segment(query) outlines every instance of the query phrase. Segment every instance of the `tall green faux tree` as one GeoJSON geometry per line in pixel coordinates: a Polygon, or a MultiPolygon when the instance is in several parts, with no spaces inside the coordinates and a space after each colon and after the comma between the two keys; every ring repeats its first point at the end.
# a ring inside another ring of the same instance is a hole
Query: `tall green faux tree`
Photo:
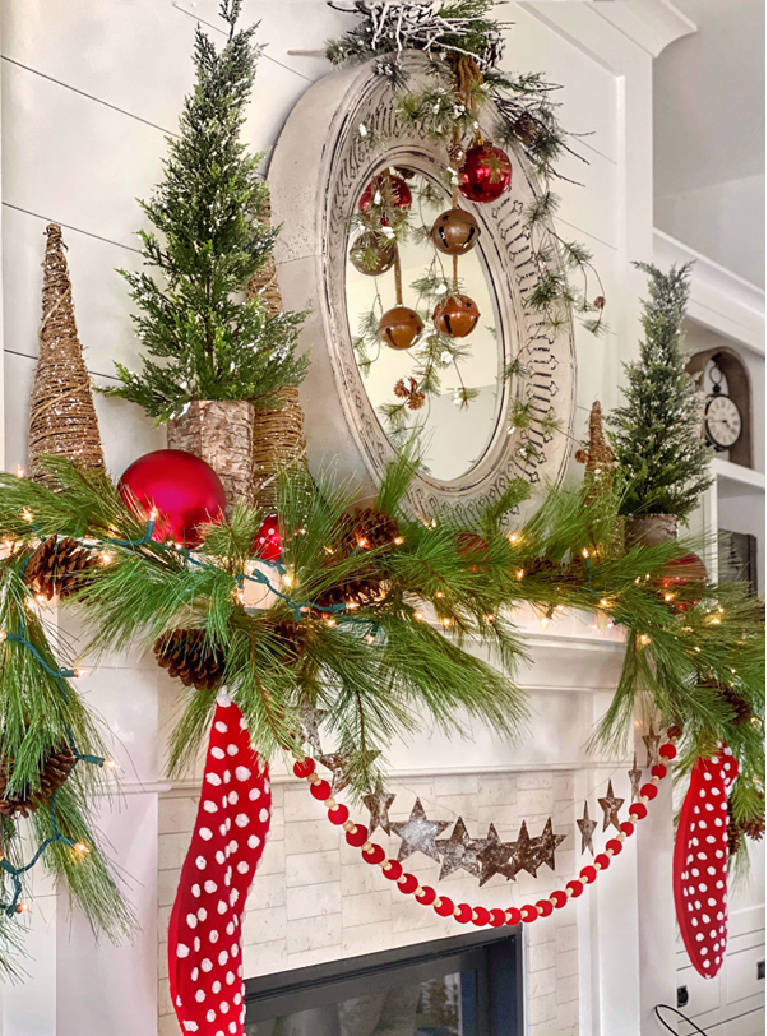
{"type": "Polygon", "coordinates": [[[241,295],[250,276],[266,262],[277,233],[262,222],[268,202],[267,188],[258,170],[262,156],[250,154],[241,140],[246,104],[252,91],[259,48],[252,43],[253,28],[236,30],[242,0],[222,0],[221,15],[230,28],[227,42],[219,52],[198,25],[195,46],[196,86],[185,102],[178,137],[169,140],[169,155],[164,164],[165,177],[151,201],[139,203],[156,231],[140,232],[145,261],[156,273],[122,271],[140,314],[134,317],[137,331],[151,359],[146,359],[139,375],[117,364],[121,385],[107,392],[136,402],[161,423],[181,411],[190,401],[202,399],[252,400],[256,405],[274,402],[270,395],[276,389],[300,383],[305,373],[306,357],[296,356],[296,338],[305,314],[285,313],[270,317],[260,300],[247,300],[241,295]]]}
{"type": "Polygon", "coordinates": [[[684,521],[694,508],[700,495],[711,483],[707,468],[711,455],[702,438],[702,406],[694,379],[685,371],[685,359],[682,349],[682,323],[689,297],[690,264],[671,268],[667,274],[651,264],[636,263],[649,277],[649,297],[643,304],[644,339],[641,343],[639,362],[624,365],[628,384],[624,390],[625,404],[615,410],[607,422],[613,430],[611,442],[617,463],[617,484],[622,493],[621,512],[628,515],[669,513],[684,521]]]}

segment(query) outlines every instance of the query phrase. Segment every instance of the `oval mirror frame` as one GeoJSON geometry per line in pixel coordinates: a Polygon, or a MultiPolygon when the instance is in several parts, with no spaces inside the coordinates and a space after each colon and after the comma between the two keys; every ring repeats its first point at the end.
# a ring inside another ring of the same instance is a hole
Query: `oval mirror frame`
{"type": "MultiPolygon", "coordinates": [[[[310,311],[301,342],[313,351],[310,371],[299,393],[306,415],[307,454],[311,468],[328,467],[328,457],[339,475],[352,480],[361,498],[371,497],[395,452],[367,395],[353,349],[346,302],[346,262],[351,219],[357,199],[375,171],[384,165],[411,167],[439,180],[445,168],[444,148],[398,120],[391,82],[367,64],[331,72],[308,89],[289,115],[273,152],[268,175],[273,223],[282,227],[274,253],[285,308],[310,311]]],[[[512,149],[513,184],[495,204],[473,205],[462,198],[461,206],[471,210],[483,230],[480,243],[505,364],[518,359],[528,374],[506,382],[491,443],[474,467],[456,479],[443,482],[420,471],[411,485],[407,503],[413,514],[431,517],[447,507],[469,522],[503,493],[512,479],[521,478],[532,483],[561,481],[568,459],[575,405],[576,363],[572,321],[554,330],[528,302],[540,278],[523,213],[537,193],[520,149],[512,149]],[[537,427],[508,429],[513,401],[529,402],[542,417],[553,408],[563,430],[545,437],[537,427]],[[533,442],[540,459],[527,459],[526,445],[533,442]]],[[[425,82],[427,60],[418,54],[407,54],[404,60],[413,90],[425,82]]]]}

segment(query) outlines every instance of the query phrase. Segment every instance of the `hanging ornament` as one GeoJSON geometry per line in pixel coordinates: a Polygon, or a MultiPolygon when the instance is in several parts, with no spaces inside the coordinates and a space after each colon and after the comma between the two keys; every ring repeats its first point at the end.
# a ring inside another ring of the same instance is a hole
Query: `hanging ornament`
{"type": "Polygon", "coordinates": [[[470,565],[469,570],[473,572],[481,571],[485,572],[489,570],[488,561],[490,548],[488,543],[481,535],[465,531],[459,533],[456,539],[458,552],[461,557],[468,558],[472,561],[477,560],[484,563],[470,565]]]}
{"type": "Polygon", "coordinates": [[[608,779],[607,791],[605,796],[597,800],[603,811],[603,823],[602,832],[606,831],[611,824],[620,832],[620,822],[618,817],[618,813],[625,800],[615,796],[613,790],[611,779],[608,779]]]}
{"type": "Polygon", "coordinates": [[[486,840],[487,844],[478,854],[478,858],[480,865],[480,876],[479,885],[482,886],[494,876],[499,874],[504,877],[507,881],[512,879],[516,873],[510,861],[514,847],[514,843],[501,842],[494,824],[490,824],[486,840]]]}
{"type": "Polygon", "coordinates": [[[384,213],[379,221],[382,226],[389,226],[385,210],[389,205],[403,213],[407,213],[410,209],[412,204],[412,195],[410,189],[404,179],[387,171],[374,177],[365,188],[358,202],[358,210],[365,214],[379,211],[384,213]]]}
{"type": "Polygon", "coordinates": [[[175,629],[163,635],[156,641],[153,649],[159,666],[167,670],[170,676],[179,679],[187,687],[193,686],[196,690],[210,690],[217,689],[223,681],[225,668],[225,659],[223,651],[204,629],[175,629]]]}
{"type": "Polygon", "coordinates": [[[673,872],[676,913],[687,954],[696,971],[705,978],[713,978],[720,970],[727,943],[727,877],[728,819],[727,794],[740,769],[728,746],[722,746],[712,758],[698,758],[692,769],[689,788],[681,810],[675,841],[673,872]]]}
{"type": "Polygon", "coordinates": [[[476,303],[468,296],[455,293],[451,293],[437,305],[433,313],[433,320],[437,330],[454,338],[462,338],[467,336],[475,329],[480,317],[480,313],[476,303]]]}
{"type": "Polygon", "coordinates": [[[519,140],[527,147],[532,147],[535,143],[537,139],[539,130],[538,124],[534,118],[527,112],[523,112],[512,122],[512,129],[519,140]]]}
{"type": "Polygon", "coordinates": [[[501,149],[485,143],[477,143],[466,152],[464,163],[459,172],[459,190],[468,200],[479,203],[489,203],[498,199],[509,187],[512,176],[512,165],[506,153],[501,149]]]}
{"type": "Polygon", "coordinates": [[[391,833],[391,826],[389,816],[389,810],[394,801],[396,796],[387,792],[372,792],[362,797],[362,802],[368,810],[370,815],[370,823],[369,834],[371,835],[379,828],[384,831],[387,835],[391,833]]]}
{"type": "Polygon", "coordinates": [[[594,855],[593,838],[594,832],[598,825],[597,821],[590,819],[588,811],[588,802],[584,799],[584,809],[582,818],[577,819],[577,825],[581,834],[582,843],[581,850],[581,854],[585,853],[587,849],[594,855]]]}
{"type": "Polygon", "coordinates": [[[389,270],[394,264],[397,247],[395,240],[373,231],[367,231],[358,237],[351,246],[349,257],[352,264],[359,272],[367,276],[376,277],[389,270]]]}
{"type": "Polygon", "coordinates": [[[226,509],[226,496],[221,481],[209,464],[192,454],[180,450],[166,449],[147,453],[131,464],[122,475],[118,488],[124,502],[146,520],[154,507],[160,513],[152,535],[154,539],[161,542],[170,539],[192,548],[199,546],[202,540],[197,529],[203,524],[218,521],[226,509]]]}
{"type": "Polygon", "coordinates": [[[62,600],[86,586],[92,579],[92,571],[96,565],[96,556],[72,537],[58,537],[54,535],[42,542],[29,559],[24,570],[23,580],[35,596],[51,601],[57,596],[62,600]]]}
{"type": "Polygon", "coordinates": [[[662,740],[662,735],[655,732],[652,719],[649,724],[648,733],[641,736],[647,751],[647,761],[646,765],[648,769],[659,763],[659,747],[662,740]]]}
{"type": "Polygon", "coordinates": [[[417,312],[402,305],[397,305],[383,314],[379,323],[378,334],[382,341],[391,348],[395,350],[406,350],[415,345],[423,330],[423,322],[417,312]]]}
{"type": "Polygon", "coordinates": [[[553,832],[552,819],[548,818],[541,835],[537,840],[538,844],[537,849],[537,856],[538,866],[545,864],[553,871],[555,871],[555,852],[558,847],[567,837],[565,834],[556,834],[553,832]]]}
{"type": "Polygon", "coordinates": [[[437,250],[444,254],[451,255],[464,255],[473,249],[479,239],[481,232],[478,222],[472,214],[460,208],[451,208],[440,215],[434,223],[431,232],[431,238],[437,250]]]}
{"type": "Polygon", "coordinates": [[[418,382],[415,378],[411,377],[406,380],[401,378],[395,383],[393,391],[395,396],[406,401],[405,404],[409,410],[414,411],[421,409],[425,403],[426,397],[425,393],[419,390],[418,386],[418,382]]]}
{"type": "Polygon", "coordinates": [[[635,750],[633,760],[633,766],[628,772],[631,784],[631,802],[638,800],[640,796],[640,787],[642,782],[643,770],[638,765],[637,753],[635,750]]]}
{"type": "Polygon", "coordinates": [[[675,600],[675,591],[690,584],[705,584],[707,580],[707,573],[705,565],[699,556],[694,553],[690,553],[680,558],[672,560],[665,565],[662,573],[658,578],[658,584],[667,601],[675,611],[682,612],[690,610],[701,600],[702,596],[687,597],[682,600],[675,600]]]}
{"type": "Polygon", "coordinates": [[[7,756],[0,754],[0,815],[11,817],[18,815],[25,817],[34,812],[43,804],[50,802],[52,795],[66,782],[75,763],[75,756],[70,746],[65,740],[52,747],[45,753],[38,766],[39,782],[35,787],[28,785],[17,785],[12,792],[6,791],[13,777],[14,767],[14,760],[7,756]]]}
{"type": "Polygon", "coordinates": [[[262,766],[252,746],[240,709],[220,694],[212,724],[200,803],[192,839],[183,866],[169,924],[168,959],[171,999],[183,1032],[211,1036],[221,1033],[243,1036],[245,1011],[241,955],[241,920],[248,892],[263,852],[270,821],[271,801],[267,765],[262,766]]]}
{"type": "Polygon", "coordinates": [[[478,857],[479,853],[488,846],[488,839],[471,839],[463,819],[459,816],[448,839],[438,839],[435,844],[442,855],[442,861],[439,877],[441,881],[457,870],[463,870],[476,877],[480,877],[481,866],[478,857]]]}
{"type": "Polygon", "coordinates": [[[279,561],[282,552],[282,548],[279,530],[279,521],[277,515],[271,515],[264,520],[256,535],[253,546],[253,552],[256,557],[268,562],[275,563],[279,561]]]}

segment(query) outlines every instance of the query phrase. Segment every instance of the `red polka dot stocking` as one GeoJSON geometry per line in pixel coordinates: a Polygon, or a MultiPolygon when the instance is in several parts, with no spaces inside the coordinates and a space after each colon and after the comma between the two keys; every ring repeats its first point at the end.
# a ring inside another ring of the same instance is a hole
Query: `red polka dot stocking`
{"type": "Polygon", "coordinates": [[[697,972],[705,978],[713,978],[721,968],[727,942],[727,795],[740,769],[728,746],[723,746],[711,759],[698,758],[692,770],[690,784],[681,812],[675,843],[674,866],[674,888],[676,911],[683,940],[690,960],[697,972]]]}
{"type": "Polygon", "coordinates": [[[208,1036],[243,1036],[245,1012],[241,954],[241,920],[248,891],[264,848],[270,822],[271,802],[267,765],[261,766],[240,711],[226,696],[220,694],[211,730],[202,791],[193,836],[184,862],[169,925],[168,955],[171,996],[182,1031],[208,1036]]]}

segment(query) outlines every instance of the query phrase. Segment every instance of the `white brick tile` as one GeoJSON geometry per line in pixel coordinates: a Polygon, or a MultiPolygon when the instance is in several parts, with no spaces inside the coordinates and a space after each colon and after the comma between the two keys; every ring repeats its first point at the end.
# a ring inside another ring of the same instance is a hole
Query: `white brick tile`
{"type": "Polygon", "coordinates": [[[166,980],[158,981],[158,1015],[175,1015],[170,994],[169,984],[166,980]]]}
{"type": "Polygon", "coordinates": [[[566,1004],[578,998],[578,978],[577,973],[569,976],[557,979],[557,986],[556,990],[557,1000],[560,1005],[566,1004]]]}
{"type": "Polygon", "coordinates": [[[536,772],[517,774],[517,786],[520,792],[524,790],[551,789],[553,786],[554,775],[549,771],[536,772]]]}
{"type": "Polygon", "coordinates": [[[437,937],[436,932],[440,920],[432,908],[425,908],[409,898],[403,898],[392,902],[392,930],[395,936],[425,930],[434,931],[433,939],[437,937]]]}
{"type": "Polygon", "coordinates": [[[267,841],[263,855],[257,869],[257,875],[263,875],[281,873],[285,870],[285,846],[284,841],[279,841],[275,842],[267,841]]]}
{"type": "Polygon", "coordinates": [[[341,903],[344,932],[351,927],[365,925],[374,922],[382,922],[390,920],[392,912],[392,894],[387,888],[383,890],[355,895],[344,896],[341,903]]]}
{"type": "Polygon", "coordinates": [[[553,939],[546,943],[529,943],[527,965],[530,974],[550,969],[555,968],[557,964],[557,955],[555,942],[553,939]]]}
{"type": "Polygon", "coordinates": [[[448,775],[436,777],[434,781],[434,792],[436,797],[439,801],[444,797],[466,797],[477,794],[479,779],[477,775],[448,775]]]}
{"type": "Polygon", "coordinates": [[[249,978],[284,970],[287,964],[287,951],[286,938],[242,946],[243,976],[249,978]]]}
{"type": "MultiPolygon", "coordinates": [[[[322,915],[341,912],[341,889],[339,883],[329,883],[308,885],[287,889],[287,916],[289,921],[315,917],[322,915]]],[[[315,927],[311,923],[305,927],[315,927]]]]}
{"type": "Polygon", "coordinates": [[[556,1019],[557,1006],[556,1001],[556,994],[551,994],[530,999],[528,1006],[532,1036],[550,1036],[552,1029],[551,1023],[556,1019]]]}
{"type": "Polygon", "coordinates": [[[339,831],[325,819],[314,821],[301,821],[289,823],[285,830],[285,845],[287,855],[294,855],[304,852],[325,851],[337,848],[339,844],[339,831]]]}
{"type": "Polygon", "coordinates": [[[335,914],[326,914],[314,923],[307,923],[304,919],[288,921],[286,930],[287,938],[287,946],[289,955],[327,947],[336,947],[340,950],[342,943],[342,920],[340,912],[335,914]]]}
{"type": "Polygon", "coordinates": [[[459,795],[438,797],[432,812],[435,819],[449,822],[449,826],[441,837],[448,837],[459,816],[463,818],[467,825],[473,828],[477,820],[478,796],[474,794],[465,796],[459,795]]]}
{"type": "Polygon", "coordinates": [[[303,951],[299,951],[287,954],[287,968],[294,969],[312,966],[321,963],[338,959],[343,956],[341,945],[337,946],[321,947],[303,951]]]}
{"type": "MultiPolygon", "coordinates": [[[[298,854],[287,856],[285,862],[286,882],[289,888],[309,884],[338,881],[341,876],[341,851],[335,849],[330,851],[298,854]]],[[[367,871],[371,870],[369,865],[361,864],[367,871]]]]}
{"type": "Polygon", "coordinates": [[[167,980],[168,976],[168,962],[167,958],[168,946],[166,941],[160,941],[158,948],[158,979],[161,981],[167,980]]]}
{"type": "Polygon", "coordinates": [[[364,863],[344,864],[341,868],[341,883],[343,896],[379,891],[384,887],[384,880],[379,869],[364,863]]]}
{"type": "Polygon", "coordinates": [[[515,776],[499,776],[479,775],[478,780],[478,801],[480,806],[514,805],[517,800],[517,780],[515,776]]]}
{"type": "Polygon", "coordinates": [[[531,997],[533,1001],[542,997],[548,996],[552,994],[557,994],[557,984],[556,971],[553,966],[544,970],[531,972],[529,989],[531,997]]]}
{"type": "Polygon", "coordinates": [[[250,893],[248,897],[248,909],[252,908],[259,909],[277,907],[285,905],[286,897],[285,877],[284,873],[265,874],[257,873],[250,893]]]}
{"type": "Polygon", "coordinates": [[[375,922],[377,923],[364,924],[349,928],[345,926],[343,932],[343,956],[351,956],[382,951],[391,947],[393,942],[391,924],[387,922],[375,922]]]}
{"type": "Polygon", "coordinates": [[[290,823],[297,821],[323,820],[326,813],[324,805],[313,798],[306,787],[302,785],[295,787],[289,787],[284,790],[283,806],[285,819],[290,823]]]}
{"type": "Polygon", "coordinates": [[[518,792],[517,805],[519,817],[529,819],[534,816],[539,817],[547,817],[551,814],[553,801],[550,789],[524,789],[520,788],[518,792]]]}
{"type": "Polygon", "coordinates": [[[578,969],[578,954],[576,949],[569,951],[558,951],[556,957],[556,970],[558,979],[562,979],[570,976],[577,975],[578,969]]]}
{"type": "Polygon", "coordinates": [[[243,945],[248,945],[264,943],[275,940],[284,934],[287,921],[286,910],[285,906],[265,909],[249,909],[244,915],[242,925],[242,939],[243,945]]]}
{"type": "Polygon", "coordinates": [[[160,870],[158,873],[158,906],[172,906],[175,899],[176,892],[180,875],[180,870],[173,869],[171,870],[160,870]]]}
{"type": "Polygon", "coordinates": [[[481,837],[484,837],[490,824],[494,824],[499,835],[502,839],[516,837],[520,825],[519,814],[515,805],[511,804],[502,805],[498,804],[478,805],[477,818],[478,829],[481,837]]]}
{"type": "Polygon", "coordinates": [[[160,833],[158,837],[158,869],[174,869],[180,872],[190,841],[190,836],[186,833],[160,833]]]}
{"type": "Polygon", "coordinates": [[[160,1016],[158,1020],[158,1036],[179,1036],[180,1029],[174,1012],[173,1014],[160,1016]]]}
{"type": "Polygon", "coordinates": [[[184,832],[191,834],[193,830],[198,807],[198,800],[196,796],[174,796],[160,798],[158,805],[158,824],[159,830],[165,833],[184,832]]]}
{"type": "Polygon", "coordinates": [[[568,1001],[566,1004],[559,1003],[557,1009],[557,1033],[564,1034],[568,1034],[568,1036],[577,1036],[578,1032],[579,1008],[579,1003],[577,999],[568,1001]]]}
{"type": "Polygon", "coordinates": [[[558,954],[577,950],[578,942],[578,932],[576,923],[568,926],[557,928],[555,937],[558,954]]]}
{"type": "Polygon", "coordinates": [[[268,837],[268,842],[281,842],[284,838],[285,825],[284,820],[284,812],[282,807],[277,807],[272,810],[272,814],[270,822],[268,837]]]}

